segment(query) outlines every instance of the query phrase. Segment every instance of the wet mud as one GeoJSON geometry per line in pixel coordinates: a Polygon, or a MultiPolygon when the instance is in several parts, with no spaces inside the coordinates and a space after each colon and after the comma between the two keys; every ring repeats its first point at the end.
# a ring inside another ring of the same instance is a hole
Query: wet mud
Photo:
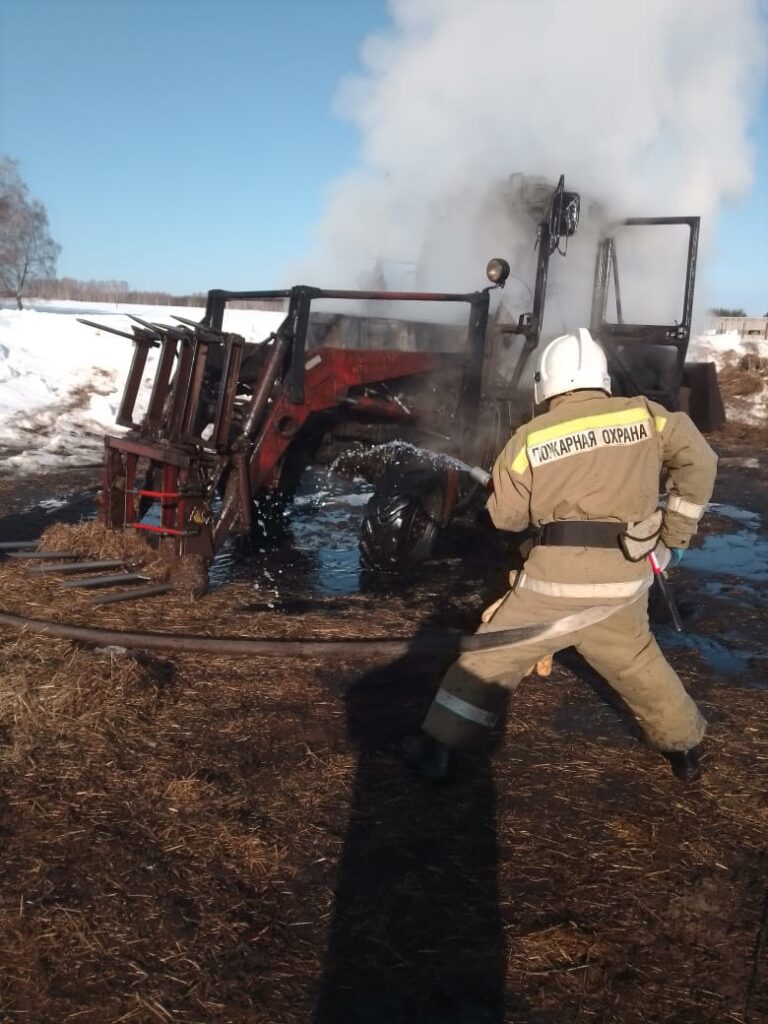
{"type": "MultiPolygon", "coordinates": [[[[330,612],[329,599],[361,595],[370,597],[372,611],[379,600],[402,602],[429,600],[441,601],[449,618],[451,606],[491,599],[504,591],[506,575],[514,550],[503,537],[488,527],[479,531],[471,523],[459,523],[441,540],[435,559],[404,576],[362,568],[358,548],[359,526],[373,486],[362,477],[342,478],[326,470],[308,469],[278,528],[265,537],[257,530],[252,540],[229,540],[218,554],[209,574],[214,591],[232,582],[247,583],[254,591],[250,611],[275,611],[299,615],[318,604],[330,612]]],[[[682,565],[672,572],[672,590],[685,621],[685,633],[675,633],[659,595],[652,597],[651,608],[661,642],[671,650],[691,653],[718,676],[738,676],[749,685],[768,688],[768,631],[762,618],[763,595],[768,579],[768,481],[759,485],[765,470],[758,456],[725,456],[714,499],[682,565]],[[737,504],[741,491],[745,504],[737,504]]],[[[0,520],[0,541],[37,538],[52,522],[76,522],[96,516],[96,486],[71,489],[71,474],[36,477],[10,494],[0,486],[0,501],[9,511],[0,520]]],[[[460,625],[472,631],[476,623],[470,614],[460,625]]],[[[83,469],[76,480],[83,484],[88,478],[83,469]]]]}
{"type": "Polygon", "coordinates": [[[0,475],[0,541],[37,539],[47,527],[57,522],[75,523],[95,515],[95,500],[100,481],[99,468],[94,466],[82,469],[36,474],[25,477],[15,475],[0,475]]]}

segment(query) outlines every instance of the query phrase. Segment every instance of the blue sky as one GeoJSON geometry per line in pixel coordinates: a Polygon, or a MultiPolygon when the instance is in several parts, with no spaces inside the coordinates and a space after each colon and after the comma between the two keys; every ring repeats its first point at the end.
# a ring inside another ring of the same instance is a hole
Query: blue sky
{"type": "MultiPolygon", "coordinates": [[[[305,253],[331,181],[357,161],[357,130],[333,114],[333,98],[341,77],[358,70],[360,46],[365,36],[389,23],[384,0],[4,0],[0,4],[0,152],[17,158],[32,194],[47,205],[53,235],[63,246],[58,272],[63,276],[126,280],[134,287],[165,289],[180,293],[216,287],[270,287],[282,280],[281,269],[305,253]]],[[[768,309],[768,100],[764,94],[753,131],[758,155],[756,183],[750,196],[721,216],[716,256],[707,269],[708,293],[718,304],[741,305],[760,315],[768,309]]]]}
{"type": "Polygon", "coordinates": [[[717,250],[713,261],[706,271],[709,290],[716,305],[741,306],[752,315],[768,314],[768,89],[764,89],[754,120],[751,134],[756,153],[755,178],[751,193],[739,203],[724,206],[717,228],[717,250]]]}

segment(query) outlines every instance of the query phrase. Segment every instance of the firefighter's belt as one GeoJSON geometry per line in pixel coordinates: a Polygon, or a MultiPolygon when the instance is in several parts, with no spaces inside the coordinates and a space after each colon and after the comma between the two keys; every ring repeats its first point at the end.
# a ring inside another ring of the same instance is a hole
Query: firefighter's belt
{"type": "Polygon", "coordinates": [[[547,524],[541,529],[536,540],[536,545],[620,549],[619,537],[627,530],[627,523],[595,521],[559,521],[547,524]]]}

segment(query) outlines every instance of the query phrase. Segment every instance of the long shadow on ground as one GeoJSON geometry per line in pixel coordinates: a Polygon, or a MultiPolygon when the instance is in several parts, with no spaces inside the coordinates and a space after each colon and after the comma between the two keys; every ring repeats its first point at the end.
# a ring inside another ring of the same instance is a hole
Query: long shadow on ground
{"type": "Polygon", "coordinates": [[[505,966],[496,877],[498,858],[495,818],[496,794],[488,757],[478,758],[472,765],[471,784],[434,788],[400,766],[394,750],[402,734],[416,729],[437,683],[435,671],[404,660],[365,674],[350,690],[347,697],[348,732],[360,751],[348,828],[339,869],[335,906],[320,994],[314,1018],[315,1024],[498,1024],[504,1020],[503,993],[505,966]]]}

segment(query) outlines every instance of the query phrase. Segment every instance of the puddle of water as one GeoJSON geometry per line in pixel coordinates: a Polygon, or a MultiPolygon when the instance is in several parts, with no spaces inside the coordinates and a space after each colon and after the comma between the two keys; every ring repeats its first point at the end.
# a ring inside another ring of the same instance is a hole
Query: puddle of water
{"type": "MultiPolygon", "coordinates": [[[[732,521],[734,530],[722,533],[704,533],[700,543],[688,551],[682,564],[682,572],[695,574],[695,588],[701,594],[726,600],[733,605],[752,607],[763,600],[764,585],[768,578],[768,537],[757,532],[762,524],[762,516],[737,506],[714,503],[708,508],[712,515],[732,521]]],[[[716,675],[741,677],[745,684],[768,690],[768,681],[750,668],[752,660],[763,652],[754,648],[754,637],[745,632],[721,635],[717,639],[688,632],[679,635],[668,629],[662,629],[665,645],[673,649],[695,651],[716,675]]]]}
{"type": "Polygon", "coordinates": [[[28,506],[24,511],[29,511],[35,508],[39,508],[47,514],[69,505],[70,498],[60,498],[44,499],[35,504],[28,506]]]}
{"type": "Polygon", "coordinates": [[[745,685],[768,690],[768,680],[759,673],[752,673],[749,665],[755,656],[755,652],[728,645],[722,641],[689,633],[681,635],[666,629],[663,630],[665,647],[675,650],[684,650],[696,652],[709,667],[718,674],[730,676],[739,676],[745,685]]]}
{"type": "Polygon", "coordinates": [[[750,590],[750,583],[761,583],[768,580],[768,537],[757,532],[761,528],[762,518],[760,514],[737,506],[723,503],[710,503],[708,513],[718,518],[730,520],[734,525],[734,530],[717,533],[708,533],[705,526],[699,540],[686,554],[683,569],[700,573],[706,578],[698,584],[708,593],[716,594],[722,591],[723,585],[710,577],[739,577],[746,589],[750,590]]]}
{"type": "Polygon", "coordinates": [[[285,515],[285,537],[277,543],[247,546],[229,541],[217,556],[210,573],[211,586],[216,587],[230,581],[251,581],[255,601],[266,608],[291,612],[305,607],[313,598],[322,600],[325,608],[328,598],[341,598],[362,592],[382,594],[394,593],[403,598],[412,593],[414,601],[431,596],[445,601],[448,593],[463,593],[474,587],[481,588],[498,565],[482,561],[482,551],[475,545],[470,556],[454,557],[449,550],[406,575],[361,568],[359,552],[359,532],[365,508],[373,492],[372,484],[361,477],[340,478],[319,469],[306,471],[296,496],[285,515]]]}
{"type": "Polygon", "coordinates": [[[73,523],[93,519],[96,514],[94,491],[76,491],[66,496],[36,501],[31,503],[20,511],[0,518],[0,541],[27,540],[35,540],[53,523],[73,523]]]}
{"type": "Polygon", "coordinates": [[[753,469],[760,468],[760,459],[753,457],[721,457],[719,460],[719,465],[724,466],[729,466],[741,468],[753,469]]]}
{"type": "Polygon", "coordinates": [[[727,518],[756,530],[761,525],[762,517],[757,513],[728,504],[710,503],[708,507],[708,511],[720,516],[727,518]]]}
{"type": "Polygon", "coordinates": [[[372,493],[372,486],[361,478],[335,480],[323,471],[313,469],[305,474],[296,497],[285,513],[286,535],[279,543],[271,545],[244,545],[229,541],[216,558],[210,572],[211,585],[215,587],[230,581],[251,581],[256,595],[268,607],[277,608],[305,600],[310,596],[329,596],[350,595],[359,591],[361,570],[358,546],[359,530],[364,508],[372,493]]]}
{"type": "Polygon", "coordinates": [[[768,537],[757,534],[750,530],[741,530],[734,533],[711,535],[706,536],[700,546],[691,549],[686,553],[683,568],[708,575],[737,577],[753,582],[761,582],[768,581],[768,537]]]}

